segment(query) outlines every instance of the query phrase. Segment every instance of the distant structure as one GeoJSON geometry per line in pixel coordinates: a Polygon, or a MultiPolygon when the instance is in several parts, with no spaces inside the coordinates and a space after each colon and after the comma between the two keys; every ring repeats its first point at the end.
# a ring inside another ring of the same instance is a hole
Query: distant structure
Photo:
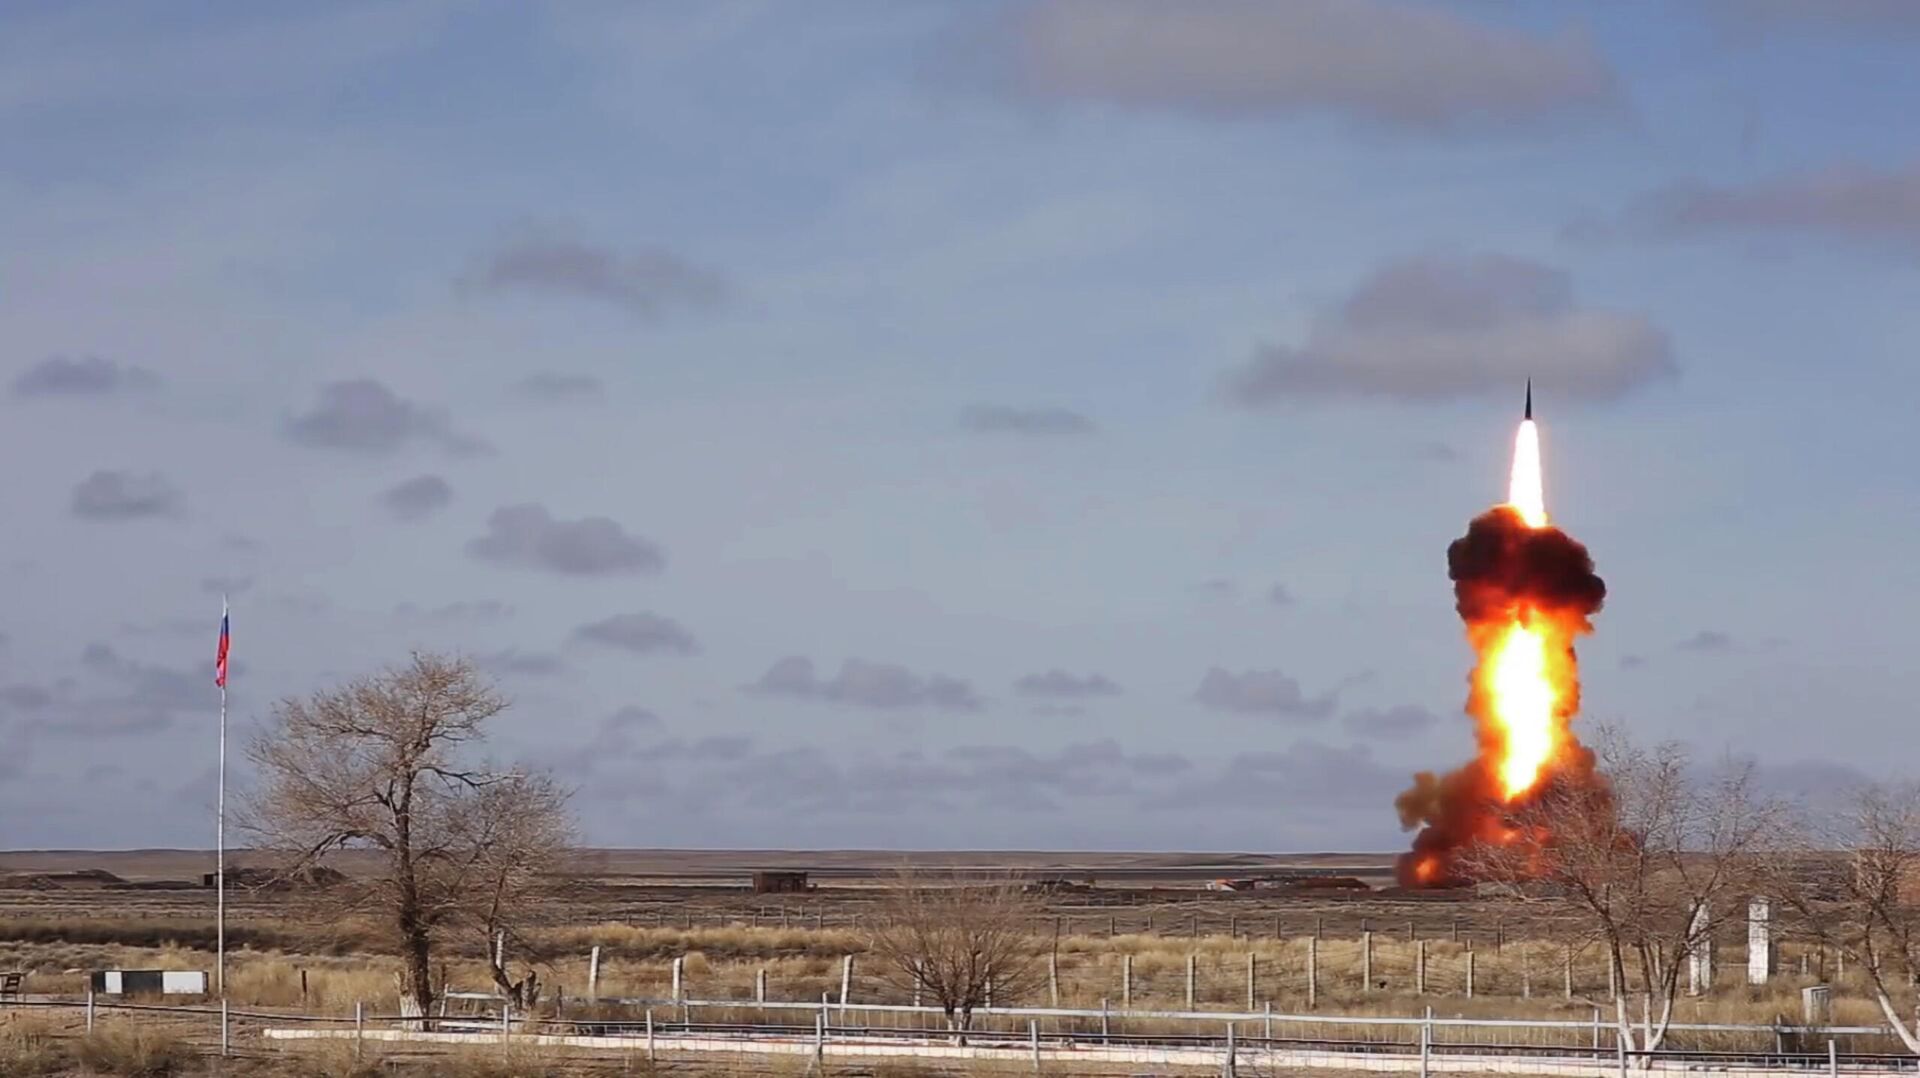
{"type": "Polygon", "coordinates": [[[803,871],[763,871],[753,871],[751,879],[752,892],[756,894],[775,894],[804,893],[810,889],[808,874],[803,871]]]}
{"type": "Polygon", "coordinates": [[[92,991],[102,995],[204,995],[207,991],[207,976],[203,971],[143,970],[108,970],[92,972],[90,979],[92,991]]]}

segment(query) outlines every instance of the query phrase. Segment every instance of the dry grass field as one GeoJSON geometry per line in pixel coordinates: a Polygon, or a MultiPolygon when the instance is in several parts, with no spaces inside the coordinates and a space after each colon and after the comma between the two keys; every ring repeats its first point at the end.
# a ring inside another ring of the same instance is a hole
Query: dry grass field
{"type": "MultiPolygon", "coordinates": [[[[1602,955],[1534,911],[1457,893],[1208,892],[1207,879],[1333,865],[1379,882],[1385,858],[1237,859],[1151,855],[971,855],[937,855],[948,866],[1096,883],[1092,889],[1050,895],[1032,928],[1054,957],[1060,1007],[1097,1009],[1258,1011],[1353,1016],[1536,1017],[1588,1022],[1610,996],[1602,955]],[[1308,985],[1309,950],[1317,979],[1308,985]]],[[[750,1002],[764,972],[770,999],[814,1002],[839,993],[844,956],[855,955],[852,1003],[907,1002],[862,961],[862,921],[901,855],[590,852],[568,897],[544,905],[520,957],[543,971],[543,1017],[624,1020],[641,1018],[645,1008],[612,1000],[669,997],[672,962],[682,959],[687,997],[750,1002]],[[745,887],[746,874],[759,867],[802,867],[814,874],[815,889],[802,894],[754,896],[745,887]],[[587,999],[589,950],[602,954],[597,1001],[587,999]]],[[[128,854],[0,854],[0,873],[39,883],[0,890],[0,970],[24,970],[31,996],[79,998],[89,970],[115,968],[212,969],[213,892],[196,885],[165,886],[194,878],[206,855],[163,851],[128,854]],[[126,883],[100,887],[48,885],[48,875],[102,868],[126,883]]],[[[229,999],[234,1008],[346,1018],[358,1003],[377,1016],[396,1012],[398,964],[370,925],[311,921],[294,895],[237,891],[230,894],[229,999]]],[[[66,1011],[62,1025],[39,1013],[12,1013],[0,1044],[0,1074],[172,1074],[209,1045],[206,1021],[182,1031],[115,1018],[93,1038],[75,1037],[66,1011]]],[[[1718,986],[1708,997],[1682,1001],[1678,1021],[1760,1024],[1799,1020],[1799,988],[1822,979],[1835,983],[1835,1022],[1877,1025],[1874,1009],[1822,955],[1787,940],[1776,980],[1762,989],[1744,986],[1744,925],[1728,920],[1720,949],[1718,986]]],[[[497,1050],[480,1059],[381,1059],[416,1074],[590,1073],[587,1062],[515,1059],[507,1072],[497,1050]]],[[[447,940],[438,973],[454,989],[486,990],[483,940],[447,940]]],[[[309,1050],[255,1062],[291,1074],[387,1073],[309,1050]]],[[[1281,1036],[1407,1041],[1407,1029],[1328,1024],[1284,1027],[1281,1036]]],[[[1454,1042],[1568,1043],[1568,1030],[1448,1030],[1454,1042]]],[[[1774,1037],[1676,1032],[1673,1047],[1768,1050],[1774,1037]]],[[[1191,1024],[1135,1018],[1115,1032],[1194,1032],[1191,1024]]],[[[697,1021],[749,1020],[749,1010],[706,1006],[697,1021]]],[[[1049,1030],[1092,1030],[1098,1020],[1048,1019],[1049,1030]]],[[[1842,1050],[1875,1051],[1891,1047],[1864,1036],[1842,1050]]],[[[902,1019],[868,1014],[847,1020],[884,1025],[902,1019]]],[[[1044,987],[1027,1005],[1051,1005],[1054,992],[1044,987]]]]}

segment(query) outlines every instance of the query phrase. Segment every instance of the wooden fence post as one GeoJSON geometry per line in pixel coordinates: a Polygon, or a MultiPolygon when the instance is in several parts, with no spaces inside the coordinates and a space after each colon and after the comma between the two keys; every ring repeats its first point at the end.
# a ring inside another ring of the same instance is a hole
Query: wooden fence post
{"type": "Polygon", "coordinates": [[[1122,995],[1123,1010],[1130,1011],[1132,1007],[1133,989],[1133,978],[1132,971],[1133,957],[1130,953],[1122,956],[1122,972],[1123,976],[1122,995]]]}
{"type": "Polygon", "coordinates": [[[1363,993],[1373,991],[1373,938],[1371,930],[1363,930],[1361,938],[1363,993]]]}
{"type": "Polygon", "coordinates": [[[1428,949],[1426,940],[1418,940],[1416,944],[1416,963],[1415,970],[1416,994],[1421,995],[1426,994],[1427,967],[1427,957],[1428,949]]]}
{"type": "Polygon", "coordinates": [[[1257,995],[1257,955],[1251,950],[1246,953],[1246,1009],[1251,1012],[1256,1005],[1257,995]]]}
{"type": "Polygon", "coordinates": [[[1472,998],[1474,994],[1475,980],[1475,952],[1468,950],[1465,954],[1465,994],[1467,998],[1472,998]]]}
{"type": "Polygon", "coordinates": [[[765,1003],[767,999],[768,973],[765,967],[761,967],[757,970],[756,979],[756,1002],[765,1003]]]}
{"type": "Polygon", "coordinates": [[[1564,987],[1564,998],[1572,999],[1574,995],[1574,958],[1572,945],[1568,944],[1565,949],[1563,973],[1564,987]]]}
{"type": "Polygon", "coordinates": [[[1307,1003],[1308,1009],[1314,1009],[1317,1002],[1317,950],[1318,936],[1307,938],[1307,1003]]]}
{"type": "Polygon", "coordinates": [[[1048,956],[1048,969],[1049,987],[1051,1006],[1055,1008],[1060,1008],[1060,999],[1059,980],[1057,960],[1057,954],[1050,952],[1048,956]]]}
{"type": "Polygon", "coordinates": [[[1186,993],[1186,1005],[1188,1010],[1195,1009],[1196,1002],[1197,956],[1190,952],[1187,960],[1186,993]]]}

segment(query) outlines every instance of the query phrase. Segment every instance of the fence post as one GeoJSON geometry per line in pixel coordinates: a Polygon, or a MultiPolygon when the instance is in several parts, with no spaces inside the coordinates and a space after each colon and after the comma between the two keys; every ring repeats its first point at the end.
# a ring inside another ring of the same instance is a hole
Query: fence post
{"type": "Polygon", "coordinates": [[[676,1002],[680,1001],[683,997],[683,968],[684,958],[677,956],[671,962],[671,999],[676,1002]]]}
{"type": "Polygon", "coordinates": [[[1107,936],[1110,940],[1116,935],[1117,923],[1117,917],[1110,915],[1108,921],[1108,931],[1107,936]]]}
{"type": "Polygon", "coordinates": [[[1828,1070],[1829,1078],[1837,1078],[1838,1073],[1837,1052],[1836,1043],[1832,1038],[1827,1041],[1828,1054],[1828,1070]]]}
{"type": "Polygon", "coordinates": [[[512,1011],[510,1001],[505,1001],[502,1006],[501,1017],[501,1030],[504,1041],[510,1040],[512,1011]]]}
{"type": "Polygon", "coordinates": [[[1041,1059],[1039,1038],[1036,1020],[1029,1019],[1029,1032],[1033,1065],[1036,1075],[1041,1069],[1041,1059]]]}
{"type": "Polygon", "coordinates": [[[1307,1005],[1310,1010],[1316,1008],[1317,998],[1317,950],[1318,936],[1307,939],[1307,1005]]]}
{"type": "Polygon", "coordinates": [[[1363,994],[1373,991],[1373,936],[1371,930],[1363,930],[1361,934],[1363,994]]]}
{"type": "Polygon", "coordinates": [[[656,1059],[655,1026],[653,1008],[648,1008],[646,1012],[646,1044],[648,1060],[652,1064],[656,1059]]]}
{"type": "Polygon", "coordinates": [[[1247,964],[1246,977],[1246,1007],[1249,1012],[1255,1007],[1257,998],[1257,957],[1254,951],[1248,951],[1246,957],[1247,964]]]}
{"type": "Polygon", "coordinates": [[[1409,920],[1407,923],[1407,939],[1409,943],[1417,941],[1415,921],[1409,920]]]}
{"type": "Polygon", "coordinates": [[[1531,987],[1530,966],[1527,953],[1523,948],[1520,952],[1521,977],[1522,983],[1522,999],[1531,999],[1531,987]]]}
{"type": "Polygon", "coordinates": [[[356,1060],[360,1059],[363,1053],[364,1037],[364,1003],[356,1000],[354,1010],[355,1036],[355,1056],[356,1060]]]}
{"type": "Polygon", "coordinates": [[[229,1002],[223,997],[220,1002],[221,1055],[224,1059],[230,1052],[229,1002]]]}
{"type": "Polygon", "coordinates": [[[1592,1013],[1592,1026],[1591,1047],[1597,1050],[1600,1046],[1601,1040],[1601,1013],[1599,1007],[1594,1007],[1592,1013]]]}
{"type": "Polygon", "coordinates": [[[1234,1024],[1230,1020],[1227,1024],[1226,1041],[1226,1051],[1222,1074],[1224,1078],[1235,1078],[1236,1072],[1236,1032],[1234,1024]]]}
{"type": "Polygon", "coordinates": [[[1427,957],[1427,941],[1423,939],[1416,942],[1416,964],[1415,968],[1416,994],[1424,995],[1426,991],[1427,957]]]}
{"type": "Polygon", "coordinates": [[[1186,1006],[1188,1010],[1193,1010],[1196,1005],[1197,955],[1190,952],[1187,959],[1186,978],[1186,1006]]]}
{"type": "Polygon", "coordinates": [[[85,1031],[89,1036],[94,1032],[95,1009],[95,998],[93,988],[89,985],[86,999],[85,1020],[85,1031]]]}
{"type": "Polygon", "coordinates": [[[814,1056],[816,1067],[824,1074],[824,1049],[827,1032],[827,1019],[824,1004],[821,1013],[816,1016],[816,1035],[814,1056]]]}
{"type": "Polygon", "coordinates": [[[588,995],[590,1000],[597,1000],[597,994],[600,969],[601,948],[598,944],[591,947],[588,976],[588,995]]]}
{"type": "Polygon", "coordinates": [[[1425,1010],[1425,1017],[1420,1032],[1420,1078],[1429,1078],[1430,1056],[1430,1050],[1432,1039],[1432,1009],[1429,1005],[1425,1010]]]}
{"type": "Polygon", "coordinates": [[[1324,918],[1320,916],[1316,916],[1313,938],[1317,940],[1323,938],[1324,932],[1324,918]]]}
{"type": "Polygon", "coordinates": [[[1468,950],[1465,954],[1465,996],[1471,999],[1474,994],[1475,970],[1475,952],[1468,950]]]}
{"type": "Polygon", "coordinates": [[[1101,1036],[1104,1044],[1110,1035],[1109,1000],[1104,996],[1101,1001],[1101,1036]]]}
{"type": "Polygon", "coordinates": [[[844,1016],[844,1012],[849,1003],[851,986],[854,964],[854,956],[850,954],[843,957],[841,984],[839,998],[839,1004],[844,1016]]]}
{"type": "Polygon", "coordinates": [[[763,966],[757,970],[756,981],[756,1002],[765,1003],[767,998],[767,970],[763,966]]]}
{"type": "Polygon", "coordinates": [[[1132,1007],[1132,986],[1133,982],[1132,971],[1133,956],[1129,953],[1122,956],[1123,976],[1122,994],[1123,1010],[1131,1011],[1132,1007]]]}
{"type": "Polygon", "coordinates": [[[1628,1071],[1628,1066],[1626,1050],[1626,1039],[1616,1032],[1615,1039],[1617,1070],[1619,1078],[1626,1078],[1628,1071]]]}
{"type": "Polygon", "coordinates": [[[1273,1023],[1272,1006],[1271,1000],[1264,1002],[1264,1036],[1266,1040],[1271,1041],[1273,1036],[1273,1032],[1272,1027],[1273,1023]]]}
{"type": "Polygon", "coordinates": [[[1051,1007],[1060,1008],[1060,998],[1058,968],[1057,963],[1057,954],[1050,952],[1048,958],[1048,972],[1051,1007]]]}
{"type": "Polygon", "coordinates": [[[1608,988],[1608,996],[1610,1002],[1618,999],[1617,971],[1610,953],[1607,962],[1608,988]]]}
{"type": "Polygon", "coordinates": [[[1572,945],[1568,944],[1565,948],[1563,974],[1564,972],[1564,998],[1572,999],[1574,995],[1574,959],[1572,945]]]}
{"type": "Polygon", "coordinates": [[[497,969],[505,970],[504,960],[505,934],[503,930],[497,932],[495,942],[494,963],[497,969]]]}
{"type": "Polygon", "coordinates": [[[1229,938],[1238,938],[1238,919],[1237,914],[1230,914],[1229,921],[1229,938]]]}

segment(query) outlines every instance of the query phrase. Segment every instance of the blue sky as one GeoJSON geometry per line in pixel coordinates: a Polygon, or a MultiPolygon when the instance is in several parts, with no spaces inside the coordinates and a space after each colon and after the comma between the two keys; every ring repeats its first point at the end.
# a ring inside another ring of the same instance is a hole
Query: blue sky
{"type": "Polygon", "coordinates": [[[0,634],[0,846],[207,845],[215,697],[208,670],[222,587],[235,606],[234,721],[244,731],[281,699],[431,647],[474,656],[514,698],[495,750],[550,765],[575,788],[588,840],[609,845],[1398,849],[1391,797],[1416,769],[1453,767],[1471,752],[1464,646],[1444,572],[1445,545],[1501,493],[1522,378],[1536,380],[1553,514],[1592,549],[1611,594],[1582,653],[1589,719],[1758,759],[1786,790],[1884,775],[1915,695],[1913,401],[1920,152],[1910,119],[1920,8],[1882,0],[1761,0],[1662,5],[1306,0],[1296,4],[1038,0],[1030,3],[656,4],[14,5],[0,20],[0,447],[14,466],[0,496],[10,527],[0,634]]]}

